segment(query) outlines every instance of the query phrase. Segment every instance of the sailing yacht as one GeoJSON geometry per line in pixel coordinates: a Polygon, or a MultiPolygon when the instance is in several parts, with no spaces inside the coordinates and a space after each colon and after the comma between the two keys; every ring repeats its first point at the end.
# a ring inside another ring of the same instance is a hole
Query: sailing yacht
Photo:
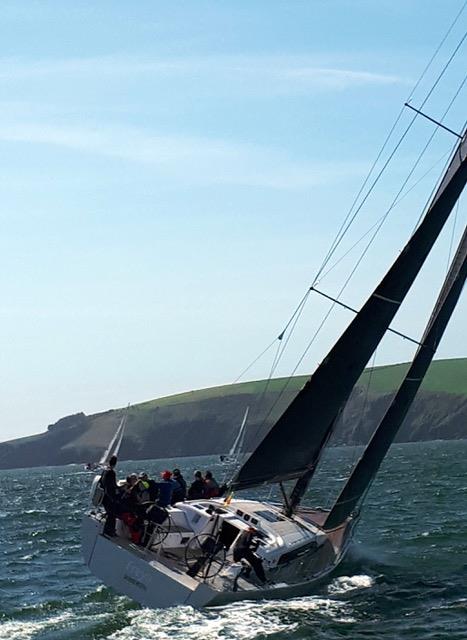
{"type": "Polygon", "coordinates": [[[249,407],[247,407],[244,414],[240,428],[234,441],[231,448],[228,453],[220,456],[220,461],[225,465],[234,465],[238,462],[242,452],[245,436],[247,422],[249,411],[249,407]]]}
{"type": "Polygon", "coordinates": [[[113,437],[100,458],[98,462],[89,462],[84,465],[84,470],[92,472],[101,471],[101,472],[105,469],[107,461],[108,461],[111,455],[117,455],[120,448],[124,433],[126,424],[128,407],[127,410],[121,418],[117,429],[113,437]]]}
{"type": "Polygon", "coordinates": [[[460,296],[467,274],[467,228],[463,234],[411,365],[394,398],[334,504],[327,510],[303,505],[302,500],[345,404],[371,356],[383,338],[437,240],[467,182],[467,136],[465,132],[456,144],[446,170],[426,209],[424,217],[381,281],[315,371],[256,448],[230,479],[226,498],[185,501],[159,512],[155,521],[148,510],[142,544],[135,544],[122,528],[118,537],[108,538],[103,534],[105,515],[94,498],[82,524],[82,547],[86,564],[103,582],[145,606],[157,608],[183,604],[198,607],[220,605],[243,599],[283,598],[310,593],[345,557],[363,498],[406,415],[418,390],[460,296]],[[275,484],[282,488],[283,504],[242,498],[243,491],[275,484]],[[262,571],[238,553],[239,540],[248,534],[255,542],[254,556],[262,571]],[[285,481],[294,481],[293,490],[286,492],[285,481]]]}

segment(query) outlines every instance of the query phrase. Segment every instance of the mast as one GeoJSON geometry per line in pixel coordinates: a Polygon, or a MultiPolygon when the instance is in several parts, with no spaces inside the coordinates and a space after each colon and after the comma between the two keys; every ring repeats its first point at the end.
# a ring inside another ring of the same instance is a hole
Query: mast
{"type": "Polygon", "coordinates": [[[447,169],[422,221],[381,282],[315,372],[232,480],[231,488],[237,490],[290,479],[304,478],[311,479],[323,449],[331,434],[339,414],[372,354],[384,335],[430,252],[467,181],[467,136],[465,135],[456,147],[447,169]]]}
{"type": "Polygon", "coordinates": [[[458,248],[421,341],[411,365],[397,393],[331,510],[324,525],[325,529],[333,529],[346,520],[353,511],[373,480],[411,405],[433,358],[439,343],[460,296],[467,276],[467,226],[458,248]]]}

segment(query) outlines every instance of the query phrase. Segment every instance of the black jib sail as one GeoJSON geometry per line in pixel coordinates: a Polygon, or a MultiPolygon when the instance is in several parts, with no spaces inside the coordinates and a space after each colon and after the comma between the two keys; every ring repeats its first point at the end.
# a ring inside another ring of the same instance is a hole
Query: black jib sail
{"type": "Polygon", "coordinates": [[[328,516],[324,525],[326,529],[333,529],[346,520],[352,513],[374,478],[410,407],[433,358],[439,343],[460,296],[467,276],[467,228],[466,228],[436,304],[412,363],[397,393],[335,503],[328,516]]]}
{"type": "Polygon", "coordinates": [[[300,477],[314,469],[321,453],[332,431],[337,418],[368,361],[384,335],[427,257],[452,210],[467,181],[467,139],[465,135],[457,146],[444,176],[421,223],[386,275],[324,360],[233,479],[230,488],[239,490],[267,483],[279,482],[300,477]]]}

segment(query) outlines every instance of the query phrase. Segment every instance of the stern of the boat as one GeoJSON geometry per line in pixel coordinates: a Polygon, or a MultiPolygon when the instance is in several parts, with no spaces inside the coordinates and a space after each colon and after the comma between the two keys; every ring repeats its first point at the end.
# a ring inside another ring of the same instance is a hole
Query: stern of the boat
{"type": "Polygon", "coordinates": [[[147,554],[127,541],[118,537],[108,538],[102,534],[103,524],[92,515],[84,515],[82,523],[82,549],[85,561],[91,572],[114,590],[135,600],[144,606],[156,608],[187,604],[197,607],[208,606],[218,593],[207,584],[190,578],[186,573],[171,569],[156,560],[158,558],[148,558],[147,554]]]}

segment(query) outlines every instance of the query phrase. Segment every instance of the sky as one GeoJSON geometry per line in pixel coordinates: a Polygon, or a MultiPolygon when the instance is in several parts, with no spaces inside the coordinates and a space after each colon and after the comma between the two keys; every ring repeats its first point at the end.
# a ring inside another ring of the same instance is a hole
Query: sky
{"type": "MultiPolygon", "coordinates": [[[[0,441],[41,432],[62,416],[82,411],[88,414],[183,391],[231,383],[281,332],[320,268],[338,230],[406,99],[420,107],[467,27],[466,8],[412,96],[411,92],[463,4],[463,0],[254,0],[99,2],[4,0],[0,28],[0,292],[0,333],[3,345],[0,358],[0,441]]],[[[439,129],[419,163],[417,158],[435,128],[431,123],[418,117],[319,280],[319,289],[335,297],[370,237],[349,250],[387,211],[405,180],[407,185],[340,299],[357,309],[399,252],[419,217],[456,139],[439,129]]],[[[312,372],[352,315],[336,308],[310,345],[330,304],[312,293],[273,375],[312,372]]],[[[394,328],[419,338],[467,216],[463,197],[394,328]]],[[[423,107],[433,118],[441,118],[462,81],[467,67],[464,43],[423,107]]],[[[439,349],[438,357],[467,357],[467,338],[462,326],[467,306],[464,296],[439,349]]],[[[409,360],[413,344],[388,335],[371,363],[376,365],[409,360]]],[[[465,85],[444,119],[446,125],[459,132],[464,124],[465,85]]],[[[246,373],[242,380],[268,377],[274,357],[274,346],[246,373]]],[[[405,108],[381,160],[390,153],[413,115],[405,108]]]]}

